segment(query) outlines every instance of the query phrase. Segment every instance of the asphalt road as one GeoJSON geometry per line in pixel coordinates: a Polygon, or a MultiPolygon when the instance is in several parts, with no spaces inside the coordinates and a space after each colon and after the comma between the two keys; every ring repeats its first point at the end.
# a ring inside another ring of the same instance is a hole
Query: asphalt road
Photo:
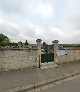
{"type": "Polygon", "coordinates": [[[47,89],[44,91],[41,92],[80,92],[80,78],[76,78],[78,79],[69,80],[71,81],[64,82],[58,85],[51,88],[47,89]]]}
{"type": "MultiPolygon", "coordinates": [[[[57,78],[63,77],[62,76],[67,74],[70,73],[70,74],[76,72],[76,71],[80,72],[80,63],[72,63],[74,64],[69,64],[61,65],[57,68],[53,68],[44,70],[36,69],[38,68],[24,70],[16,71],[1,72],[0,73],[0,92],[4,92],[9,89],[14,89],[12,88],[20,87],[26,85],[34,84],[38,82],[39,82],[53,78],[55,80],[57,78]]],[[[48,90],[47,92],[49,92],[48,90]]],[[[55,92],[57,92],[56,90],[55,92]]]]}

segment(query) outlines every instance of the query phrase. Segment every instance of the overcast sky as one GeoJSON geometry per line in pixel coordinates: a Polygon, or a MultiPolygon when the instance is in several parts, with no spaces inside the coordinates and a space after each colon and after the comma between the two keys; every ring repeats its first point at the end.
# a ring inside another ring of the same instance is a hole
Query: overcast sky
{"type": "Polygon", "coordinates": [[[61,44],[62,43],[80,43],[80,0],[0,0],[0,33],[2,33],[8,36],[11,40],[17,42],[21,40],[21,41],[25,42],[25,40],[27,40],[32,43],[34,43],[35,42],[37,38],[41,38],[42,40],[48,42],[46,43],[50,43],[54,40],[59,40],[61,44]]]}

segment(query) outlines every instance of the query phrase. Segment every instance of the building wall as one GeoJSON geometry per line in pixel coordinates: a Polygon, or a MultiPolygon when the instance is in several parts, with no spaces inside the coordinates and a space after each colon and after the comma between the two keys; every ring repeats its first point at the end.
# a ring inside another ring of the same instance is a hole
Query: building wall
{"type": "Polygon", "coordinates": [[[17,50],[13,51],[9,50],[5,51],[0,51],[0,71],[3,70],[17,69],[21,69],[33,66],[37,66],[37,65],[38,61],[37,63],[38,59],[37,51],[28,51],[22,50],[24,51],[17,50]]]}
{"type": "Polygon", "coordinates": [[[80,50],[66,50],[67,54],[68,55],[59,55],[58,58],[58,62],[61,63],[70,62],[79,61],[80,59],[80,50]]]}

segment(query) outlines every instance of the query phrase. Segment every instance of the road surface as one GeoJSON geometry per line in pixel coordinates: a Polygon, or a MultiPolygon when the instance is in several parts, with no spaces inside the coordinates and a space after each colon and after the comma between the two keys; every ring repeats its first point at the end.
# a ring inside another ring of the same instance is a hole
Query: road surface
{"type": "MultiPolygon", "coordinates": [[[[54,79],[59,78],[69,73],[69,74],[73,73],[77,71],[80,72],[80,63],[74,63],[70,64],[61,65],[57,68],[53,68],[44,70],[36,69],[38,68],[24,70],[16,71],[1,72],[0,73],[0,92],[4,92],[9,89],[14,89],[12,88],[20,87],[26,85],[35,84],[35,83],[50,79],[54,78],[52,79],[56,80],[54,79]]],[[[49,92],[48,90],[47,92],[49,92]]]]}
{"type": "Polygon", "coordinates": [[[70,80],[66,82],[64,82],[58,85],[51,88],[45,90],[40,92],[80,92],[80,78],[78,78],[76,79],[70,80]]]}

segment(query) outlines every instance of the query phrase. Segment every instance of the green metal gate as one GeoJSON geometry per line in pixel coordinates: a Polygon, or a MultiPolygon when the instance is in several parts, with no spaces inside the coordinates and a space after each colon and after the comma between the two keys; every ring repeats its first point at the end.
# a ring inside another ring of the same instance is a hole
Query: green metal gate
{"type": "Polygon", "coordinates": [[[46,63],[50,62],[53,62],[54,60],[54,53],[50,53],[46,54],[41,54],[41,63],[43,63],[48,62],[46,63]]]}

